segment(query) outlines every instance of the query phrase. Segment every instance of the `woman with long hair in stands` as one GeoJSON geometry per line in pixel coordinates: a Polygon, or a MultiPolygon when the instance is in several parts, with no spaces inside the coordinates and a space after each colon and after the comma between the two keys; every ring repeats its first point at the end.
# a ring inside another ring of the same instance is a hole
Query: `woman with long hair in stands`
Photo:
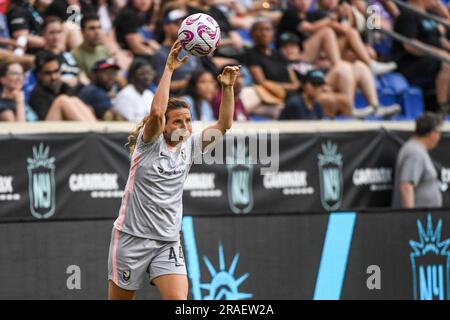
{"type": "Polygon", "coordinates": [[[218,78],[222,88],[222,99],[219,117],[216,123],[198,133],[192,134],[191,113],[188,105],[182,100],[168,98],[172,73],[187,61],[188,55],[179,60],[181,46],[178,40],[172,47],[152,103],[149,115],[145,117],[130,137],[131,167],[119,214],[112,231],[108,264],[109,280],[108,299],[134,299],[136,290],[141,289],[146,282],[156,286],[162,299],[188,299],[188,279],[180,242],[183,186],[193,161],[202,155],[207,147],[211,148],[231,126],[234,112],[234,100],[233,85],[239,72],[239,67],[227,67],[218,78]]]}

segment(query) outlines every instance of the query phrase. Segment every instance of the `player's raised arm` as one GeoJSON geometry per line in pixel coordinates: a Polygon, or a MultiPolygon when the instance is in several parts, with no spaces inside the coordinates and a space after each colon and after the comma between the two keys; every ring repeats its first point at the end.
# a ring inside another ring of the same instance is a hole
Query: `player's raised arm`
{"type": "Polygon", "coordinates": [[[165,125],[165,114],[169,98],[170,88],[170,84],[173,72],[186,62],[188,59],[188,55],[179,60],[179,54],[182,48],[178,39],[172,47],[168,56],[164,70],[154,96],[151,106],[149,117],[144,127],[143,139],[145,143],[152,141],[162,133],[165,125]]]}
{"type": "Polygon", "coordinates": [[[203,130],[202,135],[202,151],[204,151],[206,147],[213,143],[218,143],[217,135],[223,136],[226,132],[232,126],[235,106],[234,95],[234,91],[233,87],[239,73],[240,66],[226,66],[223,71],[222,74],[217,77],[221,85],[222,94],[218,120],[214,125],[210,126],[203,130]],[[214,140],[210,138],[214,136],[214,140]]]}

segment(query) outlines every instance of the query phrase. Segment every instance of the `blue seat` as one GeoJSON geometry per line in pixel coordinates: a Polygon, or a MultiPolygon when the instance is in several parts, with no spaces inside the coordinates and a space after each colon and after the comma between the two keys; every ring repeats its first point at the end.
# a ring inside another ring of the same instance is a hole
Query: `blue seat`
{"type": "Polygon", "coordinates": [[[415,120],[418,116],[424,112],[424,102],[422,90],[418,87],[411,86],[401,95],[400,99],[400,103],[403,107],[403,113],[408,119],[415,120]]]}
{"type": "Polygon", "coordinates": [[[258,122],[265,121],[273,121],[273,119],[265,116],[257,115],[250,115],[250,120],[253,121],[260,121],[258,122]]]}
{"type": "Polygon", "coordinates": [[[387,88],[391,90],[392,90],[395,95],[404,93],[409,88],[409,84],[407,80],[402,74],[394,72],[391,73],[388,73],[378,76],[378,79],[380,83],[382,88],[387,88]]]}

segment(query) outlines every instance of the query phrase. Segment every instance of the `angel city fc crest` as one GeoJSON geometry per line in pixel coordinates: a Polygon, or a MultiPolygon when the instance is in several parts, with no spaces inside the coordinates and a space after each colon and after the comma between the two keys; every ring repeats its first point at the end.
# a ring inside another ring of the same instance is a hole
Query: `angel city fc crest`
{"type": "Polygon", "coordinates": [[[412,267],[414,300],[450,300],[450,238],[445,240],[441,240],[441,235],[443,223],[442,219],[438,220],[435,228],[433,228],[432,218],[431,214],[428,214],[425,228],[418,218],[417,223],[419,237],[419,241],[412,240],[408,241],[412,249],[410,257],[412,267]]]}
{"type": "Polygon", "coordinates": [[[343,163],[342,158],[342,154],[338,153],[337,144],[328,141],[321,145],[322,149],[322,153],[318,155],[319,163],[318,161],[320,184],[322,206],[329,211],[336,210],[341,206],[343,191],[342,165],[343,163]]]}
{"type": "Polygon", "coordinates": [[[50,217],[54,214],[56,205],[55,204],[55,157],[49,157],[49,146],[45,147],[43,143],[32,147],[33,153],[33,158],[27,158],[28,181],[29,197],[30,209],[33,216],[38,219],[46,219],[50,217]]]}
{"type": "Polygon", "coordinates": [[[228,198],[230,207],[233,212],[237,214],[250,212],[253,208],[253,194],[252,181],[253,171],[252,158],[244,141],[240,142],[238,141],[227,155],[226,160],[228,172],[228,198]]]}

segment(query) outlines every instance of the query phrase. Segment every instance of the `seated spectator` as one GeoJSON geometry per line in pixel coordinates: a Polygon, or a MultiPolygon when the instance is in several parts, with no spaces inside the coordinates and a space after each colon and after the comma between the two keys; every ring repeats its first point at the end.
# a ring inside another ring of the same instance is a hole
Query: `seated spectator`
{"type": "Polygon", "coordinates": [[[72,54],[82,72],[89,74],[96,61],[109,58],[111,55],[101,41],[101,27],[99,17],[95,14],[91,13],[83,16],[81,20],[81,29],[83,37],[83,43],[72,50],[72,54]]]}
{"type": "Polygon", "coordinates": [[[40,36],[41,28],[43,21],[43,10],[45,10],[45,1],[37,1],[32,5],[34,1],[28,0],[11,0],[7,13],[8,26],[11,37],[16,40],[22,37],[21,41],[24,41],[26,49],[26,53],[33,54],[35,53],[45,45],[44,39],[40,36]]]}
{"type": "Polygon", "coordinates": [[[22,89],[24,73],[23,69],[21,65],[13,62],[14,63],[4,63],[0,65],[0,81],[1,85],[0,106],[0,121],[26,121],[25,104],[24,93],[22,89]]]}
{"type": "Polygon", "coordinates": [[[152,16],[153,5],[153,1],[149,0],[129,0],[126,6],[120,10],[114,21],[114,25],[116,37],[118,44],[124,49],[130,50],[136,57],[142,57],[151,61],[151,56],[158,50],[160,46],[158,42],[152,39],[150,40],[145,40],[143,36],[140,32],[140,28],[149,23],[152,16]]]}
{"type": "Polygon", "coordinates": [[[244,43],[241,37],[238,32],[234,31],[226,15],[220,10],[218,6],[214,5],[215,1],[209,0],[200,0],[195,2],[194,8],[199,9],[199,12],[203,12],[209,15],[215,19],[219,25],[221,31],[221,35],[220,46],[215,50],[214,55],[222,56],[230,58],[237,58],[243,54],[243,49],[244,43]]]}
{"type": "Polygon", "coordinates": [[[147,60],[136,58],[131,65],[128,74],[128,85],[123,88],[118,94],[113,104],[113,110],[127,121],[139,122],[141,120],[148,114],[154,96],[153,92],[149,89],[154,80],[155,74],[154,70],[147,60]]]}
{"type": "MultiPolygon", "coordinates": [[[[450,87],[450,64],[426,53],[407,43],[394,42],[393,50],[395,58],[399,66],[399,72],[403,74],[408,80],[412,84],[420,86],[425,90],[436,88],[436,99],[441,111],[449,113],[450,109],[449,89],[450,87]]],[[[402,9],[395,22],[394,31],[410,39],[417,44],[421,44],[439,56],[450,58],[450,48],[449,43],[445,38],[438,24],[433,20],[425,17],[418,13],[408,9],[402,9]]],[[[415,0],[411,0],[409,4],[419,10],[424,12],[432,6],[431,1],[415,0]]]]}
{"type": "Polygon", "coordinates": [[[36,72],[38,81],[30,95],[30,107],[37,113],[39,120],[58,121],[66,120],[75,121],[96,121],[95,116],[91,109],[87,106],[77,97],[72,96],[74,89],[61,80],[61,70],[60,72],[61,63],[58,56],[49,51],[40,51],[36,57],[36,72]]]}
{"type": "Polygon", "coordinates": [[[251,31],[254,47],[248,50],[246,54],[245,63],[248,67],[254,82],[262,87],[278,98],[283,101],[287,93],[296,91],[299,86],[298,80],[293,70],[289,68],[287,63],[278,51],[271,48],[274,38],[274,34],[272,25],[270,21],[266,19],[260,19],[252,26],[251,31]]]}
{"type": "MultiPolygon", "coordinates": [[[[232,3],[236,2],[242,5],[246,10],[246,16],[253,17],[260,17],[262,16],[268,18],[275,25],[277,25],[282,16],[281,3],[283,1],[275,0],[268,1],[264,0],[237,0],[235,1],[228,1],[232,3]]],[[[245,29],[249,29],[251,27],[246,25],[245,29]]],[[[249,20],[245,18],[246,22],[249,20]]],[[[254,22],[253,21],[250,25],[254,22]]]]}
{"type": "Polygon", "coordinates": [[[113,120],[117,119],[114,112],[112,110],[112,100],[116,95],[117,90],[116,81],[117,71],[121,68],[111,60],[103,59],[97,61],[92,68],[91,72],[92,74],[92,84],[85,87],[80,91],[79,96],[83,102],[93,108],[97,119],[104,120],[113,120]]]}
{"type": "Polygon", "coordinates": [[[76,61],[70,52],[66,51],[66,47],[64,41],[62,20],[55,16],[50,16],[46,18],[42,28],[42,34],[45,41],[45,45],[44,49],[51,52],[59,57],[61,64],[60,71],[62,76],[61,80],[78,90],[81,89],[82,85],[89,82],[85,75],[80,74],[81,70],[78,66],[76,61]]]}
{"type": "Polygon", "coordinates": [[[389,117],[401,112],[400,106],[395,104],[390,106],[380,106],[375,84],[374,78],[368,66],[360,61],[351,62],[341,61],[330,68],[330,64],[323,61],[314,65],[302,61],[303,56],[300,47],[300,41],[296,35],[292,33],[283,33],[280,37],[280,52],[297,74],[298,77],[301,77],[311,70],[315,68],[326,70],[325,81],[327,85],[325,90],[322,91],[318,98],[322,105],[326,115],[330,117],[337,115],[352,115],[358,118],[363,118],[375,114],[378,116],[389,117]],[[359,88],[369,104],[366,108],[353,109],[353,107],[356,91],[359,88]]]}
{"type": "MultiPolygon", "coordinates": [[[[167,11],[164,20],[164,24],[163,28],[165,37],[161,47],[155,54],[152,60],[152,65],[156,72],[156,82],[158,82],[164,70],[165,62],[172,46],[178,38],[178,30],[181,23],[186,16],[186,12],[178,9],[167,11]]],[[[189,77],[192,72],[204,69],[200,58],[195,56],[189,56],[188,60],[178,69],[174,71],[170,85],[170,92],[175,95],[180,94],[186,89],[189,77]]]]}
{"type": "Polygon", "coordinates": [[[194,121],[212,121],[216,120],[210,102],[214,97],[217,91],[217,84],[212,74],[208,71],[195,71],[189,80],[186,90],[186,95],[181,98],[187,102],[190,107],[191,113],[191,119],[194,121]]]}
{"type": "Polygon", "coordinates": [[[324,114],[322,107],[318,99],[325,84],[325,74],[319,70],[312,70],[307,73],[302,82],[302,87],[301,91],[298,95],[294,95],[290,97],[280,115],[280,120],[319,120],[323,118],[324,114]]]}
{"type": "Polygon", "coordinates": [[[46,9],[45,14],[46,17],[51,16],[56,16],[62,21],[63,27],[63,33],[65,48],[69,51],[78,46],[82,43],[82,37],[79,24],[82,16],[95,11],[89,0],[53,0],[46,9]]]}
{"type": "MultiPolygon", "coordinates": [[[[234,92],[235,106],[233,118],[234,121],[246,121],[250,120],[246,110],[243,102],[240,96],[244,85],[244,78],[242,74],[243,73],[239,73],[237,78],[234,84],[234,92]]],[[[220,106],[222,99],[222,90],[216,90],[216,93],[211,103],[215,118],[218,119],[219,116],[220,106]]]]}
{"type": "Polygon", "coordinates": [[[284,13],[278,26],[278,34],[295,31],[297,35],[302,41],[303,49],[308,62],[316,61],[320,48],[324,48],[333,65],[337,63],[344,54],[347,49],[351,50],[355,57],[369,66],[374,74],[382,74],[393,70],[397,67],[395,63],[382,63],[372,59],[357,30],[344,23],[342,24],[332,17],[316,15],[308,11],[312,0],[294,0],[292,8],[287,9],[284,13]],[[340,36],[339,55],[336,51],[336,35],[336,31],[340,36]]]}
{"type": "Polygon", "coordinates": [[[98,15],[101,26],[102,32],[106,35],[114,35],[113,22],[118,13],[121,8],[125,3],[125,1],[119,0],[92,0],[91,3],[93,7],[96,14],[98,15]]]}
{"type": "Polygon", "coordinates": [[[83,41],[86,41],[86,37],[94,37],[94,29],[99,38],[98,43],[105,47],[109,55],[113,56],[123,72],[124,71],[128,70],[133,58],[131,51],[122,49],[120,45],[117,43],[113,26],[113,22],[120,9],[125,3],[123,0],[92,0],[92,6],[94,7],[95,13],[85,14],[81,20],[81,29],[83,37],[83,41]],[[85,30],[88,35],[84,35],[83,24],[83,19],[86,19],[86,24],[88,20],[91,25],[85,30]],[[97,31],[97,24],[93,18],[93,17],[97,16],[100,24],[100,30],[97,31]],[[93,23],[96,27],[91,27],[93,23]]]}

